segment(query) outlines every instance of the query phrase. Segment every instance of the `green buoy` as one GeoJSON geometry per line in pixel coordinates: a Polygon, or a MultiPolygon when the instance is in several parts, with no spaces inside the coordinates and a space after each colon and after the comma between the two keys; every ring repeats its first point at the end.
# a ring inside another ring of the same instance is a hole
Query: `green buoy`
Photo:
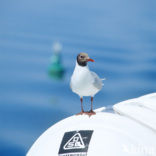
{"type": "Polygon", "coordinates": [[[48,70],[48,73],[51,78],[58,79],[62,79],[64,75],[64,71],[65,71],[63,66],[61,62],[61,55],[62,45],[58,42],[57,42],[53,44],[53,54],[51,58],[51,62],[48,70]]]}

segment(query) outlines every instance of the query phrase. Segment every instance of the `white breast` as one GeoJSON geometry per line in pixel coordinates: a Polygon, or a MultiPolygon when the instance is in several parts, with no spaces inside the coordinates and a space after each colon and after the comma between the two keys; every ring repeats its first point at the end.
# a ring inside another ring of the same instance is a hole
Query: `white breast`
{"type": "MultiPolygon", "coordinates": [[[[83,67],[79,66],[76,62],[76,64],[73,74],[71,78],[71,82],[70,84],[72,91],[79,95],[80,97],[87,96],[94,96],[102,87],[102,81],[99,79],[101,82],[101,88],[96,87],[95,84],[95,75],[91,72],[90,71],[88,67],[88,66],[83,67]]],[[[98,77],[98,75],[96,78],[96,82],[98,77]]]]}

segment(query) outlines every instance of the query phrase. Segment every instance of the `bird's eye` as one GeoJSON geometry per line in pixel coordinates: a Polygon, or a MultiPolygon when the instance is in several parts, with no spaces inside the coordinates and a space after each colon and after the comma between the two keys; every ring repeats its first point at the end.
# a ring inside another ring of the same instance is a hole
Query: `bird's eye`
{"type": "Polygon", "coordinates": [[[81,56],[80,54],[80,58],[83,58],[82,54],[81,56]]]}

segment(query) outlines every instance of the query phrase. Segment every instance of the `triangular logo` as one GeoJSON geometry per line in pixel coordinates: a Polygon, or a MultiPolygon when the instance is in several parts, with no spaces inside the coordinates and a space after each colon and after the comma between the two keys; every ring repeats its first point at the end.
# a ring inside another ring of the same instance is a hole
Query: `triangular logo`
{"type": "Polygon", "coordinates": [[[64,146],[63,145],[64,150],[73,149],[78,149],[85,148],[85,146],[82,138],[80,133],[77,133],[71,137],[64,146]]]}

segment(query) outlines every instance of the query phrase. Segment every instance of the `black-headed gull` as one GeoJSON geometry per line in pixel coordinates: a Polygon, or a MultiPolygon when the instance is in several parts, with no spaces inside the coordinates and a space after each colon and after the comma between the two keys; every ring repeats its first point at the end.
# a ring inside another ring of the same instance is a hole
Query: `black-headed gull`
{"type": "Polygon", "coordinates": [[[87,53],[82,53],[78,54],[74,71],[71,78],[70,86],[73,92],[79,95],[80,96],[81,106],[81,112],[76,115],[81,115],[85,113],[86,114],[90,116],[96,114],[93,110],[93,98],[95,94],[101,90],[103,85],[102,81],[103,80],[99,78],[97,74],[89,70],[88,64],[87,66],[88,61],[94,62],[94,60],[90,58],[89,57],[87,53]],[[84,111],[83,106],[83,96],[91,96],[91,110],[87,112],[84,111]]]}

